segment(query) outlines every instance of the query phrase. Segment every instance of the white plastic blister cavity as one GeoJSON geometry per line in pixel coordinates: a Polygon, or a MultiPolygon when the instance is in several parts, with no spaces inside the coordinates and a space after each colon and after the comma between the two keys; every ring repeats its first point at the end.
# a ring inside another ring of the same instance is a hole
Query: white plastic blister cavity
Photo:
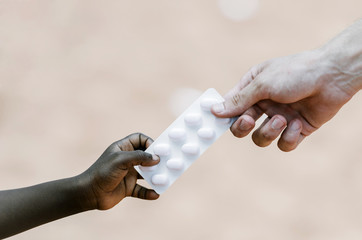
{"type": "Polygon", "coordinates": [[[211,112],[212,105],[225,101],[215,89],[211,88],[206,91],[181,114],[154,142],[145,152],[158,155],[160,158],[160,163],[152,167],[136,166],[135,168],[157,193],[161,194],[185,171],[189,168],[192,163],[205,152],[207,148],[211,146],[232,124],[232,119],[226,118],[216,118],[211,112]]]}

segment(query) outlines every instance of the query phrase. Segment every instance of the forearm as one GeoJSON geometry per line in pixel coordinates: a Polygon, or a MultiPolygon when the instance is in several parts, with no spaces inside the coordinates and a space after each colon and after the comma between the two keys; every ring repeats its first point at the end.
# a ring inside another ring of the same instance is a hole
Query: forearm
{"type": "Polygon", "coordinates": [[[71,215],[87,210],[82,207],[82,201],[84,198],[82,195],[80,178],[75,177],[41,184],[25,188],[4,191],[0,191],[0,239],[11,236],[48,222],[52,221],[71,215]]]}
{"type": "Polygon", "coordinates": [[[321,53],[324,59],[327,59],[330,69],[341,82],[346,85],[344,86],[352,95],[362,89],[362,46],[361,42],[362,38],[362,18],[353,24],[338,35],[333,39],[323,46],[322,48],[318,49],[321,53]]]}

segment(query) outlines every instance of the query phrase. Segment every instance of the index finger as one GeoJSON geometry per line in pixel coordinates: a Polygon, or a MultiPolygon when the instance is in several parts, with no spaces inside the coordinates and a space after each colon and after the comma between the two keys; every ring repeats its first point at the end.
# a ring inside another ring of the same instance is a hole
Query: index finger
{"type": "Polygon", "coordinates": [[[254,80],[257,75],[261,72],[262,66],[261,68],[258,64],[257,66],[252,67],[240,80],[235,86],[234,88],[233,88],[227,93],[224,95],[225,100],[230,98],[236,94],[248,85],[249,85],[250,82],[254,80]]]}
{"type": "Polygon", "coordinates": [[[153,139],[150,137],[142,133],[134,133],[117,142],[116,143],[119,148],[123,151],[145,150],[153,143],[153,139]]]}

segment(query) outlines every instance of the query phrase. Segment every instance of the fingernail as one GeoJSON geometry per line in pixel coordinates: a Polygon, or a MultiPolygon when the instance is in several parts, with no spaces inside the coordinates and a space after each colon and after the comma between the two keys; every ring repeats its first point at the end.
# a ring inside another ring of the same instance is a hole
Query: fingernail
{"type": "Polygon", "coordinates": [[[159,159],[160,158],[156,155],[154,154],[153,153],[152,158],[154,161],[158,161],[159,159]]]}
{"type": "Polygon", "coordinates": [[[239,127],[240,130],[245,131],[249,130],[251,128],[247,121],[243,120],[242,119],[239,127]]]}
{"type": "Polygon", "coordinates": [[[223,103],[219,103],[214,105],[213,104],[212,108],[215,113],[220,113],[224,111],[225,109],[225,107],[223,103]]]}
{"type": "Polygon", "coordinates": [[[295,121],[291,123],[290,129],[294,131],[299,131],[301,127],[299,123],[296,121],[295,121]]]}
{"type": "Polygon", "coordinates": [[[272,123],[271,125],[272,129],[277,130],[279,130],[284,127],[284,122],[279,119],[280,118],[275,118],[272,123]]]}

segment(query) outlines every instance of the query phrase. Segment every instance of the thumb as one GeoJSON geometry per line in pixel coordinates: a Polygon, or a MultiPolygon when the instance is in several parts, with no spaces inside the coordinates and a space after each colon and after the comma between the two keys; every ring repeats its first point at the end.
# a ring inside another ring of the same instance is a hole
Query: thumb
{"type": "Polygon", "coordinates": [[[125,169],[131,168],[132,167],[136,165],[148,166],[152,166],[158,163],[159,162],[159,158],[155,155],[150,154],[145,152],[141,150],[137,150],[135,151],[123,151],[119,152],[117,159],[115,162],[118,168],[125,169]]]}
{"type": "Polygon", "coordinates": [[[213,114],[217,117],[234,117],[239,116],[245,111],[256,103],[263,99],[262,87],[256,79],[251,82],[243,88],[226,97],[225,102],[213,105],[211,110],[213,114]]]}

